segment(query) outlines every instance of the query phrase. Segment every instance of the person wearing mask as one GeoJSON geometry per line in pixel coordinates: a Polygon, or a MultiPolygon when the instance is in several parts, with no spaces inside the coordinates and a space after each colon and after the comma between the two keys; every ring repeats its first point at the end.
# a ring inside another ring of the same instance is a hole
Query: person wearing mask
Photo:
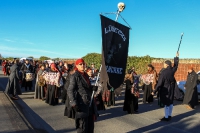
{"type": "Polygon", "coordinates": [[[97,111],[96,106],[91,98],[93,90],[93,89],[91,86],[89,78],[87,74],[84,70],[85,70],[85,63],[83,59],[77,59],[75,63],[76,67],[76,71],[75,72],[70,78],[70,82],[69,86],[67,90],[67,94],[69,97],[70,104],[74,109],[76,112],[75,124],[76,124],[77,133],[93,133],[94,131],[94,117],[96,118],[98,114],[97,111]]]}
{"type": "Polygon", "coordinates": [[[198,105],[198,95],[197,88],[198,76],[194,70],[193,67],[190,67],[188,71],[187,82],[186,80],[185,89],[186,91],[185,92],[184,101],[183,99],[183,104],[186,104],[186,107],[189,109],[194,109],[195,106],[198,105]]]}
{"type": "Polygon", "coordinates": [[[167,121],[171,120],[173,108],[174,93],[175,87],[175,83],[176,81],[174,76],[176,71],[177,71],[179,62],[179,54],[177,51],[176,57],[174,59],[174,65],[172,68],[172,62],[168,60],[167,59],[164,63],[164,68],[165,68],[161,73],[159,77],[158,82],[156,88],[152,93],[153,96],[159,89],[160,91],[160,102],[164,104],[164,110],[165,116],[161,119],[159,120],[163,121],[167,121]]]}

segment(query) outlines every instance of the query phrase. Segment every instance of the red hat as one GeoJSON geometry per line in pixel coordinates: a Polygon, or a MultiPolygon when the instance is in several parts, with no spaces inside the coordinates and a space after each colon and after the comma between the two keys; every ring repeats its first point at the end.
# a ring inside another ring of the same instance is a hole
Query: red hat
{"type": "Polygon", "coordinates": [[[81,63],[85,64],[84,60],[81,58],[79,59],[77,59],[75,63],[77,65],[81,63]]]}

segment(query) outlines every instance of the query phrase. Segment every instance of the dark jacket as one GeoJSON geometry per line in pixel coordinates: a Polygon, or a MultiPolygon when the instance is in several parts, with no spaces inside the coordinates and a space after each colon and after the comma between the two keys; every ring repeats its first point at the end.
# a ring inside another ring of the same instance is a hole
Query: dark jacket
{"type": "Polygon", "coordinates": [[[28,67],[24,64],[26,63],[24,63],[21,68],[21,71],[23,75],[23,80],[25,77],[27,72],[33,73],[33,66],[29,64],[31,66],[28,67]]]}
{"type": "Polygon", "coordinates": [[[8,94],[12,94],[14,95],[19,94],[17,95],[21,94],[21,92],[19,84],[19,79],[20,81],[19,74],[19,66],[18,68],[17,64],[14,64],[10,69],[11,74],[9,76],[8,81],[5,92],[8,94]]]}
{"type": "Polygon", "coordinates": [[[157,85],[155,91],[154,89],[154,93],[158,91],[160,88],[160,99],[163,104],[168,106],[173,103],[174,95],[175,83],[176,81],[174,76],[176,71],[177,71],[179,60],[178,56],[177,58],[176,56],[174,59],[174,65],[175,66],[171,67],[170,66],[163,70],[159,77],[157,85]]]}
{"type": "MultiPolygon", "coordinates": [[[[69,98],[71,107],[72,106],[76,106],[80,109],[77,113],[76,111],[76,118],[83,118],[88,117],[90,112],[89,111],[89,106],[92,94],[92,90],[91,86],[90,86],[82,75],[77,71],[70,77],[70,82],[69,86],[67,90],[67,94],[69,98]]],[[[92,106],[93,108],[94,106],[97,107],[94,104],[94,102],[91,103],[93,103],[92,106]]],[[[96,115],[96,109],[95,112],[94,112],[96,115]]]]}
{"type": "Polygon", "coordinates": [[[189,104],[193,109],[194,107],[194,106],[198,104],[198,97],[197,86],[198,76],[195,71],[192,71],[192,72],[188,74],[186,84],[185,83],[186,90],[183,102],[183,104],[189,104]]]}

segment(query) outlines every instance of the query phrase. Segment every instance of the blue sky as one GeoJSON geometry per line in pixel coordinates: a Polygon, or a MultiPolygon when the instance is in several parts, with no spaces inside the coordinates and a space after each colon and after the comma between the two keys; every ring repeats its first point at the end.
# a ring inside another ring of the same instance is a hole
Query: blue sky
{"type": "MultiPolygon", "coordinates": [[[[0,0],[0,54],[3,56],[22,57],[33,56],[37,58],[41,56],[47,56],[53,58],[59,57],[64,58],[79,58],[91,52],[101,53],[101,36],[100,13],[115,12],[117,9],[118,0],[0,0]]],[[[180,50],[180,58],[199,58],[200,36],[200,0],[122,0],[126,5],[126,9],[121,14],[129,24],[132,29],[130,33],[129,56],[142,56],[149,55],[153,57],[164,58],[170,58],[174,57],[177,50],[180,39],[181,33],[184,32],[184,34],[180,50]]],[[[115,19],[116,15],[107,15],[110,19],[115,19]]],[[[127,25],[120,17],[118,22],[127,25]]]]}

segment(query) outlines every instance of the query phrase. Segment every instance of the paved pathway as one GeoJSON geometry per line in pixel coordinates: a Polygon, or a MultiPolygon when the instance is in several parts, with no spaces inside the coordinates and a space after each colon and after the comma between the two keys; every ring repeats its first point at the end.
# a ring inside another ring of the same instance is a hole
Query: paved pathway
{"type": "Polygon", "coordinates": [[[4,92],[0,88],[0,116],[1,114],[0,121],[0,132],[3,133],[13,132],[26,133],[35,132],[32,127],[32,126],[28,124],[28,123],[25,119],[21,113],[16,107],[12,100],[10,100],[4,92]]]}

